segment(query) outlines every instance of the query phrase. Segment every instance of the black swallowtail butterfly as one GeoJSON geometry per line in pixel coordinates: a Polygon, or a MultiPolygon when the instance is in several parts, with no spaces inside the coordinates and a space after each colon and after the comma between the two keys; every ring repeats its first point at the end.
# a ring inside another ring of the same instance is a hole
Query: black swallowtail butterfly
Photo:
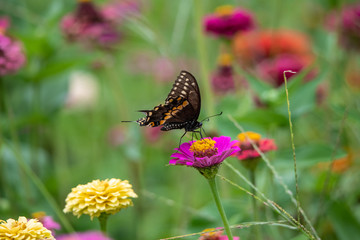
{"type": "Polygon", "coordinates": [[[165,104],[156,105],[153,110],[141,110],[138,112],[144,112],[146,116],[135,121],[141,126],[146,126],[153,127],[162,126],[161,131],[168,131],[174,129],[185,129],[185,132],[193,132],[202,126],[202,122],[198,121],[201,105],[200,91],[195,77],[190,73],[186,71],[181,71],[165,101],[165,104]]]}

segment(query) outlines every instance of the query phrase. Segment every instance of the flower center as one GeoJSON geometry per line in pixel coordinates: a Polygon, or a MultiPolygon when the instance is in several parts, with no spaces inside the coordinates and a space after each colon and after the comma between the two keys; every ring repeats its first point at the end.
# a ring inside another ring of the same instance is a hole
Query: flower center
{"type": "Polygon", "coordinates": [[[201,158],[206,156],[210,157],[216,154],[217,154],[218,150],[215,146],[215,144],[216,142],[209,138],[204,138],[206,139],[203,139],[196,141],[191,145],[190,150],[191,151],[193,152],[195,157],[197,157],[201,158]]]}
{"type": "Polygon", "coordinates": [[[248,142],[250,141],[247,139],[249,139],[255,142],[256,143],[261,139],[261,135],[257,133],[253,132],[249,132],[251,131],[247,132],[241,133],[237,136],[239,140],[241,143],[248,142]]]}
{"type": "Polygon", "coordinates": [[[37,212],[34,212],[32,215],[33,218],[40,219],[46,216],[45,212],[41,211],[37,212]]]}
{"type": "Polygon", "coordinates": [[[224,6],[220,6],[215,9],[216,16],[217,15],[221,17],[228,16],[230,16],[234,11],[234,7],[230,5],[222,5],[224,6]]]}
{"type": "Polygon", "coordinates": [[[225,54],[221,54],[218,58],[218,64],[221,66],[231,66],[232,62],[232,56],[229,54],[223,53],[225,54]]]}

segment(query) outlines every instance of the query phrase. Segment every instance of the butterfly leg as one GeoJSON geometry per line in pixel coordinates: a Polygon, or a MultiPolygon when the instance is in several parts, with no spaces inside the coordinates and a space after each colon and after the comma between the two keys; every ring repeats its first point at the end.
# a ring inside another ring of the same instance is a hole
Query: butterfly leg
{"type": "Polygon", "coordinates": [[[200,133],[202,130],[205,136],[208,136],[205,131],[203,127],[200,128],[200,133]]]}
{"type": "Polygon", "coordinates": [[[187,131],[185,131],[183,135],[181,137],[179,141],[178,149],[179,149],[182,141],[182,138],[186,135],[187,131]]]}

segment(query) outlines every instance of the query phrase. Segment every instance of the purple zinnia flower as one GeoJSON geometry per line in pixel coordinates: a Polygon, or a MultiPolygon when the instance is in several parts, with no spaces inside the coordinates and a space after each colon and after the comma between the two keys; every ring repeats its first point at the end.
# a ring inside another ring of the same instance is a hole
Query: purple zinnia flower
{"type": "Polygon", "coordinates": [[[218,165],[223,162],[226,158],[239,151],[240,149],[237,145],[236,147],[237,140],[231,141],[231,138],[226,136],[220,136],[222,137],[206,138],[196,141],[192,141],[181,144],[179,148],[176,148],[177,152],[171,155],[172,158],[169,163],[171,165],[182,165],[191,166],[195,168],[206,168],[218,165]]]}
{"type": "Polygon", "coordinates": [[[120,34],[115,28],[102,14],[95,6],[90,0],[80,0],[76,12],[73,14],[66,15],[61,22],[61,28],[64,33],[66,37],[69,41],[77,41],[86,44],[90,46],[97,46],[103,48],[108,48],[115,44],[119,42],[120,38],[120,34]]]}
{"type": "Polygon", "coordinates": [[[110,238],[106,237],[103,233],[94,231],[88,231],[88,232],[69,234],[67,234],[56,236],[56,239],[59,240],[111,240],[110,238]]]}
{"type": "Polygon", "coordinates": [[[5,34],[9,24],[7,18],[0,18],[0,76],[4,76],[9,74],[14,73],[23,66],[25,62],[25,58],[22,47],[21,43],[11,38],[5,34]]]}
{"type": "Polygon", "coordinates": [[[234,36],[237,32],[244,31],[252,30],[254,27],[254,21],[252,15],[248,12],[244,10],[236,8],[236,9],[229,5],[225,5],[217,8],[215,14],[209,15],[205,17],[204,22],[205,31],[216,36],[222,36],[220,37],[230,38],[234,36]]]}

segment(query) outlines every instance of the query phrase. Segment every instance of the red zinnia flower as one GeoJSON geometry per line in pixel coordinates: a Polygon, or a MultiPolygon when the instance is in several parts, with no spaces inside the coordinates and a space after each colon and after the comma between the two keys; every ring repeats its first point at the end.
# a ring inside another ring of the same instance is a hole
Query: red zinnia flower
{"type": "Polygon", "coordinates": [[[261,152],[265,153],[272,150],[276,150],[277,146],[276,145],[272,139],[263,138],[262,139],[260,134],[252,132],[243,132],[245,133],[240,133],[238,136],[239,142],[239,146],[242,150],[236,154],[239,160],[253,159],[256,158],[260,157],[260,155],[254,148],[249,140],[249,139],[259,148],[261,152]]]}

